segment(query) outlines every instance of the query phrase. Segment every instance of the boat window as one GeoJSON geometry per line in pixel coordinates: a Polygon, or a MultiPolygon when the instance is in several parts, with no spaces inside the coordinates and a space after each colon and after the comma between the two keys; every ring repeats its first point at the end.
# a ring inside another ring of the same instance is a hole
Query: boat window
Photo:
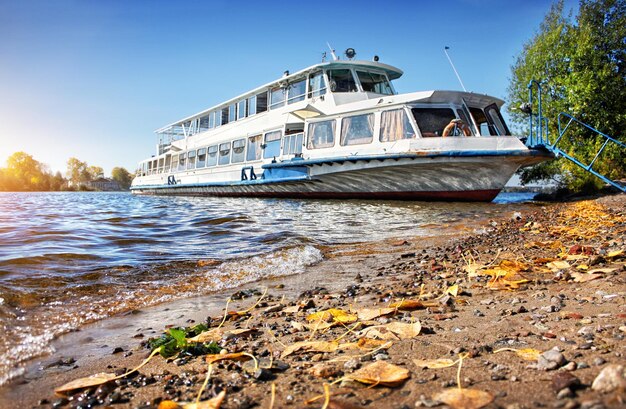
{"type": "Polygon", "coordinates": [[[306,80],[302,80],[288,85],[288,98],[287,103],[289,104],[304,100],[306,91],[306,80]]]}
{"type": "Polygon", "coordinates": [[[406,139],[412,139],[416,137],[416,134],[404,109],[398,109],[394,110],[382,112],[381,116],[381,120],[379,140],[382,142],[391,142],[406,139]]]}
{"type": "Polygon", "coordinates": [[[356,92],[357,90],[356,84],[353,76],[351,70],[347,69],[339,69],[335,70],[329,70],[328,72],[330,84],[330,90],[333,92],[356,92]]]}
{"type": "Polygon", "coordinates": [[[164,171],[165,173],[169,172],[171,161],[171,156],[167,155],[165,158],[164,171]]]}
{"type": "Polygon", "coordinates": [[[205,167],[206,163],[206,148],[200,148],[202,149],[198,149],[197,154],[196,168],[201,168],[205,167]]]}
{"type": "Polygon", "coordinates": [[[237,118],[238,120],[246,117],[246,99],[239,101],[237,105],[237,118]]]}
{"type": "Polygon", "coordinates": [[[228,107],[229,115],[228,122],[233,122],[237,119],[236,112],[237,105],[236,104],[232,104],[228,107]]]}
{"type": "Polygon", "coordinates": [[[453,110],[449,108],[413,108],[412,112],[421,133],[423,137],[432,137],[441,136],[445,127],[456,117],[453,110]]]}
{"type": "Polygon", "coordinates": [[[223,143],[219,145],[219,155],[218,164],[221,165],[225,165],[229,164],[230,156],[230,143],[223,143]]]}
{"type": "Polygon", "coordinates": [[[309,80],[309,90],[308,97],[310,98],[320,96],[326,94],[326,86],[323,74],[321,71],[310,75],[309,80]]]}
{"type": "Polygon", "coordinates": [[[188,154],[187,169],[194,169],[195,167],[196,152],[195,150],[193,151],[189,151],[188,154]]]}
{"type": "Polygon", "coordinates": [[[509,135],[511,134],[498,108],[495,103],[486,107],[485,110],[487,116],[495,126],[497,131],[499,135],[509,135]]]}
{"type": "Polygon", "coordinates": [[[363,91],[376,93],[386,95],[393,95],[393,90],[386,76],[383,74],[361,71],[357,71],[357,75],[361,84],[363,91]]]}
{"type": "Polygon", "coordinates": [[[304,134],[303,132],[298,132],[298,133],[287,135],[283,138],[283,155],[297,154],[302,153],[304,134]]]}
{"type": "Polygon", "coordinates": [[[268,93],[266,92],[262,92],[264,93],[257,94],[256,98],[257,102],[256,108],[256,112],[259,113],[267,111],[268,93]]]}
{"type": "Polygon", "coordinates": [[[179,156],[179,163],[178,170],[181,171],[186,169],[186,155],[185,153],[181,153],[179,156]]]}
{"type": "Polygon", "coordinates": [[[229,123],[229,109],[228,107],[221,110],[221,118],[220,125],[224,125],[229,123]]]}
{"type": "Polygon", "coordinates": [[[334,145],[335,124],[335,120],[318,122],[308,124],[308,137],[307,148],[310,149],[330,147],[334,145]]]}
{"type": "Polygon", "coordinates": [[[163,172],[164,158],[160,158],[158,161],[158,173],[162,173],[163,172]]]}
{"type": "Polygon", "coordinates": [[[171,161],[171,172],[173,172],[177,171],[178,161],[178,155],[173,155],[171,161]]]}
{"type": "Polygon", "coordinates": [[[209,129],[211,129],[215,127],[216,126],[215,123],[216,112],[215,111],[211,111],[209,115],[209,129]]]}
{"type": "Polygon", "coordinates": [[[283,106],[285,102],[285,89],[281,87],[275,87],[277,88],[273,88],[270,92],[270,109],[275,109],[283,106]]]}
{"type": "Polygon", "coordinates": [[[261,152],[262,154],[261,145],[262,138],[261,134],[256,136],[248,137],[248,148],[246,158],[247,161],[252,161],[261,159],[261,152]]]}
{"type": "Polygon", "coordinates": [[[278,157],[280,154],[280,147],[281,141],[282,131],[274,131],[265,134],[265,145],[263,154],[263,158],[269,158],[278,157]]]}
{"type": "Polygon", "coordinates": [[[214,146],[209,146],[207,150],[207,161],[206,165],[207,167],[211,166],[215,166],[217,163],[218,146],[216,145],[212,145],[214,146]]]}
{"type": "Polygon", "coordinates": [[[342,118],[340,145],[344,146],[349,145],[366,144],[372,142],[373,138],[374,124],[374,113],[349,117],[342,118]]]}
{"type": "Polygon", "coordinates": [[[247,102],[248,110],[248,116],[255,115],[256,113],[256,105],[257,103],[256,96],[251,96],[253,97],[248,98],[247,102]]]}
{"type": "Polygon", "coordinates": [[[483,136],[490,136],[488,135],[496,136],[498,135],[497,131],[495,127],[487,117],[482,109],[473,107],[470,107],[470,112],[476,123],[479,128],[480,134],[483,136]]]}
{"type": "Polygon", "coordinates": [[[471,131],[472,135],[475,135],[474,125],[473,124],[466,113],[465,109],[458,109],[456,110],[458,117],[462,120],[464,124],[468,125],[468,126],[471,131]]]}
{"type": "Polygon", "coordinates": [[[240,139],[232,142],[232,155],[231,162],[234,163],[239,163],[244,161],[245,153],[245,139],[240,139]]]}
{"type": "Polygon", "coordinates": [[[200,131],[205,131],[209,129],[209,119],[208,115],[206,116],[204,116],[199,119],[199,125],[200,131]]]}

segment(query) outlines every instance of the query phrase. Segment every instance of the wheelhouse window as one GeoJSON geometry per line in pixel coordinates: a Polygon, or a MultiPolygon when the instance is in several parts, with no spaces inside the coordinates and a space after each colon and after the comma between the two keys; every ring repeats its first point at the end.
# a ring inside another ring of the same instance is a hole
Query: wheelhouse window
{"type": "Polygon", "coordinates": [[[248,116],[254,115],[258,112],[256,112],[257,105],[256,107],[257,101],[257,97],[255,96],[251,96],[253,97],[249,97],[247,101],[248,111],[248,116]]]}
{"type": "Polygon", "coordinates": [[[206,156],[207,149],[205,148],[200,148],[202,149],[198,149],[197,154],[196,168],[204,168],[206,165],[206,160],[207,154],[206,156]]]}
{"type": "Polygon", "coordinates": [[[186,155],[185,153],[181,153],[180,155],[179,153],[179,163],[178,170],[181,171],[186,169],[186,155]]]}
{"type": "Polygon", "coordinates": [[[240,139],[232,142],[232,157],[231,162],[234,163],[239,163],[244,161],[245,153],[245,139],[240,139]]]}
{"type": "Polygon", "coordinates": [[[215,121],[216,113],[215,111],[211,111],[209,115],[209,129],[211,129],[215,127],[216,126],[215,121]]]}
{"type": "Polygon", "coordinates": [[[212,145],[214,146],[209,146],[207,150],[207,162],[206,166],[208,167],[210,166],[214,166],[217,164],[218,154],[218,146],[216,145],[212,145]]]}
{"type": "Polygon", "coordinates": [[[499,135],[510,135],[510,132],[496,104],[495,103],[490,105],[485,108],[485,112],[487,117],[495,127],[499,135]]]}
{"type": "Polygon", "coordinates": [[[309,90],[308,97],[310,98],[320,96],[326,94],[326,85],[324,77],[322,71],[309,75],[309,90]]]}
{"type": "Polygon", "coordinates": [[[229,115],[228,118],[228,122],[233,122],[237,119],[236,112],[236,104],[230,104],[228,108],[229,115]]]}
{"type": "Polygon", "coordinates": [[[338,69],[334,70],[329,70],[328,73],[330,85],[331,92],[356,92],[357,90],[356,83],[352,74],[351,70],[347,69],[338,69]]]}
{"type": "Polygon", "coordinates": [[[263,154],[263,158],[267,159],[280,156],[280,145],[281,141],[282,131],[278,130],[280,131],[276,131],[270,132],[265,134],[265,145],[263,154]]]}
{"type": "Polygon", "coordinates": [[[301,101],[305,99],[306,87],[306,80],[305,79],[289,84],[288,90],[287,103],[290,104],[301,101]]]}
{"type": "Polygon", "coordinates": [[[359,115],[358,116],[346,117],[342,119],[341,134],[340,143],[342,146],[364,144],[371,143],[373,139],[374,125],[374,115],[372,112],[371,114],[359,115]]]}
{"type": "Polygon", "coordinates": [[[199,119],[199,127],[201,132],[209,129],[209,116],[207,115],[208,116],[204,116],[199,119]]]}
{"type": "Polygon", "coordinates": [[[246,117],[246,101],[245,99],[243,100],[238,102],[237,107],[237,120],[242,119],[246,117]]]}
{"type": "Polygon", "coordinates": [[[220,125],[224,125],[229,123],[229,109],[228,107],[221,110],[221,120],[220,125]]]}
{"type": "Polygon", "coordinates": [[[219,155],[218,164],[221,165],[225,165],[229,164],[230,156],[230,148],[231,144],[229,143],[223,143],[219,145],[219,155]]]}
{"type": "Polygon", "coordinates": [[[382,112],[381,117],[380,131],[379,140],[382,142],[389,142],[407,139],[412,139],[416,137],[416,134],[410,121],[409,118],[404,109],[395,109],[397,110],[386,111],[382,112]]]}
{"type": "Polygon", "coordinates": [[[412,112],[421,133],[423,137],[433,137],[442,136],[444,129],[452,120],[456,119],[456,117],[453,110],[449,108],[413,108],[412,112]]]}
{"type": "Polygon", "coordinates": [[[317,122],[308,124],[308,137],[307,148],[310,149],[332,147],[334,144],[335,124],[335,120],[330,120],[326,121],[317,122]]]}
{"type": "Polygon", "coordinates": [[[256,100],[257,104],[256,105],[256,112],[259,113],[267,111],[268,105],[268,95],[267,91],[256,95],[256,100]]]}
{"type": "Polygon", "coordinates": [[[248,138],[248,147],[246,157],[246,161],[253,161],[261,159],[262,150],[261,147],[262,135],[257,135],[248,138]]]}
{"type": "Polygon", "coordinates": [[[290,155],[302,153],[304,133],[300,131],[301,132],[294,133],[289,135],[285,135],[283,139],[283,155],[290,155]]]}
{"type": "Polygon", "coordinates": [[[196,151],[194,150],[188,152],[187,169],[194,169],[195,167],[196,151]]]}
{"type": "Polygon", "coordinates": [[[281,87],[275,87],[277,88],[273,88],[270,92],[270,110],[278,108],[284,106],[285,102],[285,89],[281,87]]]}
{"type": "Polygon", "coordinates": [[[357,71],[357,75],[361,84],[363,91],[376,93],[386,95],[393,95],[393,89],[390,83],[387,78],[384,74],[370,72],[364,71],[357,71]]]}

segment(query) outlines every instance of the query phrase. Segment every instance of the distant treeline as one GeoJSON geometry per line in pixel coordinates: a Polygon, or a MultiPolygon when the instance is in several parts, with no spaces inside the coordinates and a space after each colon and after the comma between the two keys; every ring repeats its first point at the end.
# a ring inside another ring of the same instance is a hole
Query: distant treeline
{"type": "Polygon", "coordinates": [[[61,172],[52,173],[45,164],[41,163],[25,152],[16,152],[7,159],[5,168],[0,168],[0,191],[61,191],[84,190],[125,190],[129,188],[134,176],[121,166],[113,168],[110,179],[105,178],[103,170],[100,166],[89,166],[87,163],[71,157],[67,162],[67,170],[65,178],[61,172]]]}

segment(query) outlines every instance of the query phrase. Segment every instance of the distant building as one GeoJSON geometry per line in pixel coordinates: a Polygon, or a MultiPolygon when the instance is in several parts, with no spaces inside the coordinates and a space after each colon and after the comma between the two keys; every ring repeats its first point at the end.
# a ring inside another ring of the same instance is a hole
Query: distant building
{"type": "Polygon", "coordinates": [[[99,191],[117,191],[122,190],[118,182],[112,179],[106,178],[98,178],[98,179],[86,183],[86,186],[91,189],[99,191]]]}

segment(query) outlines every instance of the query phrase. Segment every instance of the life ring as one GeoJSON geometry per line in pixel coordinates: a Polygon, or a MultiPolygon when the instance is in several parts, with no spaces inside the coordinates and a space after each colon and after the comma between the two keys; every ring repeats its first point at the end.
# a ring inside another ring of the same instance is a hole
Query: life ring
{"type": "Polygon", "coordinates": [[[463,133],[463,135],[467,137],[472,135],[471,130],[468,125],[464,123],[461,119],[452,119],[448,125],[443,129],[442,137],[455,136],[455,130],[458,129],[463,133]]]}

